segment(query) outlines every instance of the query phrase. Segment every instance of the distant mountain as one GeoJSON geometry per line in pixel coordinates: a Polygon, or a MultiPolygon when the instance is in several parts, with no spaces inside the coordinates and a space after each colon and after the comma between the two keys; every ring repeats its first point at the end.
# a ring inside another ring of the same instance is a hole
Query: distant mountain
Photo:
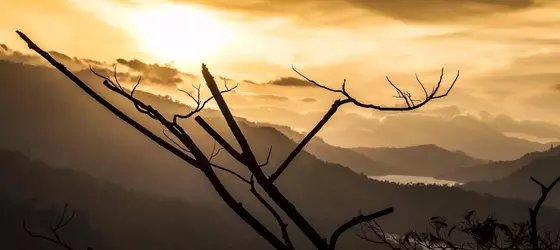
{"type": "MultiPolygon", "coordinates": [[[[223,205],[193,202],[175,198],[167,198],[126,189],[113,183],[96,179],[83,172],[68,169],[54,168],[40,162],[31,160],[19,153],[0,150],[0,220],[0,239],[5,247],[17,249],[27,246],[50,250],[59,249],[39,240],[28,238],[21,226],[22,217],[27,217],[30,227],[36,232],[48,233],[45,229],[54,221],[58,221],[63,205],[68,204],[70,211],[77,211],[76,219],[62,232],[63,239],[73,246],[92,246],[96,249],[136,249],[140,250],[163,249],[270,249],[268,245],[223,205]]],[[[462,209],[467,205],[484,215],[496,211],[494,215],[504,220],[524,219],[526,203],[478,195],[455,188],[418,185],[403,186],[373,181],[363,177],[353,180],[354,184],[348,185],[345,178],[332,187],[352,188],[360,187],[381,190],[395,196],[389,199],[399,210],[401,215],[380,219],[388,229],[402,231],[409,227],[423,225],[429,218],[417,218],[428,214],[449,215],[465,213],[462,209]]],[[[329,213],[341,217],[338,202],[331,205],[308,215],[322,232],[330,230],[316,220],[329,213]]],[[[346,237],[340,246],[351,246],[355,249],[371,249],[372,245],[356,237],[346,237]]],[[[550,223],[560,223],[560,210],[544,208],[540,220],[550,223]]],[[[243,204],[251,208],[267,225],[274,226],[265,211],[257,209],[254,202],[247,200],[243,204]]],[[[305,245],[305,240],[292,228],[294,244],[305,245]]],[[[376,201],[363,196],[358,202],[366,204],[376,201]]],[[[386,200],[386,196],[376,195],[377,199],[386,200]]],[[[306,209],[311,205],[300,199],[306,209]]],[[[339,201],[337,192],[331,198],[339,201]]],[[[318,189],[327,187],[325,182],[318,189]]],[[[306,198],[308,202],[314,203],[313,199],[306,198]]],[[[339,172],[339,176],[349,177],[339,172]]],[[[315,185],[325,181],[311,183],[315,185]]],[[[367,191],[372,194],[377,192],[367,191]]]]}
{"type": "MultiPolygon", "coordinates": [[[[557,149],[556,151],[550,151],[548,155],[531,160],[528,164],[516,170],[504,177],[498,180],[490,181],[473,182],[465,184],[462,188],[482,193],[488,193],[500,197],[515,198],[524,200],[535,201],[540,197],[541,189],[537,184],[530,180],[530,177],[534,177],[545,185],[549,185],[552,181],[560,175],[560,153],[557,149]]],[[[546,204],[560,208],[560,186],[556,186],[549,194],[546,204]]]]}
{"type": "Polygon", "coordinates": [[[536,159],[558,154],[560,151],[560,147],[557,146],[545,151],[534,152],[526,154],[516,160],[508,161],[495,161],[484,164],[477,165],[472,167],[458,169],[438,176],[438,178],[462,182],[479,181],[491,181],[500,179],[528,164],[532,161],[536,159]]]}
{"type": "Polygon", "coordinates": [[[461,151],[472,157],[488,160],[513,160],[526,153],[546,149],[550,145],[517,138],[507,137],[504,133],[473,116],[465,115],[458,115],[451,117],[444,117],[416,114],[389,115],[380,120],[371,119],[371,125],[365,129],[348,130],[342,129],[328,129],[321,134],[327,143],[349,148],[360,147],[374,148],[391,146],[400,148],[418,145],[433,144],[451,151],[461,151]]]}
{"type": "MultiPolygon", "coordinates": [[[[202,249],[266,249],[261,239],[227,208],[205,179],[202,173],[167,152],[104,109],[58,72],[49,68],[10,63],[0,61],[0,139],[0,149],[22,152],[26,157],[60,168],[69,168],[85,172],[92,177],[76,177],[68,171],[27,171],[23,168],[11,174],[9,169],[0,174],[0,193],[4,192],[41,198],[43,205],[68,203],[79,208],[96,205],[101,210],[92,212],[90,223],[95,230],[110,230],[116,236],[124,242],[144,238],[130,246],[118,245],[117,249],[175,249],[179,248],[202,249]],[[106,186],[114,186],[106,181],[140,192],[139,198],[106,186]],[[191,235],[189,230],[203,223],[209,227],[191,235]],[[186,237],[193,245],[177,245],[171,243],[186,237]],[[171,235],[165,235],[163,228],[173,229],[171,235]],[[127,201],[120,204],[115,197],[127,201]],[[172,240],[160,242],[161,237],[172,240]],[[62,179],[57,172],[67,176],[62,179]],[[87,181],[93,177],[99,181],[87,181]],[[151,247],[158,242],[161,246],[151,247]]],[[[533,204],[507,199],[499,199],[455,188],[420,185],[403,186],[371,180],[339,164],[324,162],[308,152],[302,152],[275,183],[320,232],[326,235],[347,220],[360,212],[375,211],[390,206],[395,207],[396,213],[381,220],[388,230],[404,232],[414,226],[419,227],[425,224],[430,217],[436,215],[454,217],[472,209],[479,211],[480,215],[494,214],[504,220],[521,220],[527,218],[527,208],[533,204]]],[[[270,174],[296,145],[292,140],[274,128],[263,127],[243,119],[237,119],[259,161],[264,162],[271,144],[273,149],[269,165],[262,168],[270,174]]],[[[162,137],[161,126],[136,111],[131,103],[105,89],[97,78],[87,71],[77,74],[109,101],[162,137]]],[[[277,226],[250,194],[247,185],[220,171],[219,175],[235,197],[272,227],[277,226]]],[[[138,92],[137,97],[160,110],[165,116],[189,111],[188,107],[151,94],[138,92]]],[[[188,120],[181,123],[206,154],[211,152],[213,140],[203,132],[195,122],[188,120]]],[[[227,140],[232,141],[231,133],[214,111],[208,110],[200,114],[227,140]]],[[[351,233],[342,237],[340,249],[371,249],[371,245],[364,246],[364,242],[351,233]]],[[[216,162],[248,177],[248,171],[224,153],[215,158],[216,162]]],[[[289,230],[294,234],[294,241],[307,246],[299,231],[290,223],[289,230]]],[[[557,210],[545,210],[542,218],[555,221],[560,217],[557,210]]],[[[0,165],[4,165],[8,161],[0,159],[0,165]]]]}
{"type": "Polygon", "coordinates": [[[409,175],[435,177],[447,172],[461,168],[472,166],[483,163],[486,161],[471,157],[460,151],[453,152],[442,148],[432,144],[428,145],[423,145],[400,148],[354,148],[355,151],[372,159],[386,163],[396,167],[397,171],[404,175],[409,175]]]}
{"type": "MultiPolygon", "coordinates": [[[[22,223],[25,216],[27,227],[35,233],[42,233],[46,235],[50,235],[49,224],[56,224],[62,213],[62,207],[40,207],[35,200],[28,200],[20,201],[4,195],[8,191],[13,191],[13,189],[9,189],[0,191],[0,223],[0,242],[2,242],[2,249],[30,249],[53,250],[59,250],[63,248],[48,241],[30,237],[24,230],[22,223]]],[[[76,249],[85,249],[89,246],[95,247],[95,249],[110,249],[100,236],[97,231],[91,228],[87,216],[78,211],[73,222],[63,229],[59,230],[65,241],[76,249]]],[[[68,212],[67,216],[71,215],[68,212]]]]}
{"type": "MultiPolygon", "coordinates": [[[[399,169],[386,162],[382,162],[368,157],[354,151],[355,150],[330,145],[323,141],[320,137],[316,136],[307,144],[304,150],[314,155],[320,159],[327,162],[339,164],[349,168],[355,172],[370,176],[374,176],[392,174],[398,174],[402,173],[399,169]]],[[[305,137],[305,134],[297,132],[286,126],[270,124],[263,124],[261,125],[273,127],[288,137],[295,142],[298,143],[305,137]]]]}
{"type": "Polygon", "coordinates": [[[77,249],[86,249],[86,245],[97,249],[135,249],[139,250],[168,249],[226,249],[231,246],[241,249],[266,249],[266,243],[230,213],[222,206],[200,203],[192,203],[177,199],[166,198],[129,190],[109,182],[96,179],[82,172],[66,169],[54,168],[37,161],[32,161],[18,153],[7,151],[0,151],[0,198],[0,204],[6,204],[0,208],[0,218],[7,218],[0,223],[0,239],[5,249],[22,249],[27,245],[47,245],[49,248],[29,248],[33,249],[62,249],[49,242],[29,237],[22,228],[22,217],[27,217],[29,228],[50,236],[49,226],[59,220],[64,204],[68,205],[68,217],[71,211],[77,211],[77,217],[61,232],[62,238],[77,249]],[[8,237],[14,235],[18,238],[8,237]]]}

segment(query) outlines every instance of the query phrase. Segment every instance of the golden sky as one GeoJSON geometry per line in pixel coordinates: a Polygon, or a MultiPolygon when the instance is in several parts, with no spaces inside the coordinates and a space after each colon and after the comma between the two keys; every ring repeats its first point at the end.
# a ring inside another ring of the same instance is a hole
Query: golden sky
{"type": "MultiPolygon", "coordinates": [[[[260,83],[274,81],[282,77],[298,77],[290,68],[291,63],[310,77],[329,86],[338,87],[344,78],[348,79],[349,91],[365,101],[395,103],[390,97],[394,92],[383,79],[388,74],[402,87],[418,92],[413,73],[418,73],[427,86],[433,85],[442,66],[446,68],[445,82],[449,83],[457,70],[461,69],[461,77],[454,92],[445,100],[439,101],[432,108],[457,105],[463,111],[473,112],[488,111],[494,114],[507,114],[518,119],[536,119],[560,123],[560,69],[558,63],[560,56],[560,1],[550,0],[330,0],[249,0],[245,1],[217,0],[0,0],[0,35],[0,42],[17,51],[28,52],[13,30],[22,30],[44,48],[71,56],[113,63],[119,59],[125,65],[137,62],[154,63],[198,75],[201,61],[207,63],[213,73],[239,81],[244,80],[260,83]]],[[[301,113],[318,112],[327,108],[335,97],[311,87],[289,86],[278,84],[252,84],[245,82],[237,94],[250,101],[236,103],[249,117],[260,111],[255,108],[297,109],[301,113]]],[[[367,116],[375,116],[374,112],[349,108],[343,111],[349,114],[356,113],[367,116]]]]}

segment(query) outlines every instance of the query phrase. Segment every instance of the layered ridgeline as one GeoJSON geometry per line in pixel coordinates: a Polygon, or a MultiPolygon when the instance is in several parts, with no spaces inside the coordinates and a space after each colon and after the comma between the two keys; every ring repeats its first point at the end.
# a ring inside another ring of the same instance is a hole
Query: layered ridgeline
{"type": "Polygon", "coordinates": [[[473,115],[464,114],[448,115],[423,115],[411,113],[404,115],[388,115],[380,119],[365,119],[363,123],[370,122],[370,126],[363,126],[358,129],[327,129],[321,133],[327,143],[335,144],[345,147],[369,147],[373,148],[386,147],[408,147],[412,145],[418,145],[433,144],[451,151],[460,151],[478,159],[495,160],[513,160],[528,152],[546,150],[550,145],[510,136],[506,129],[501,128],[485,120],[480,119],[473,115]]]}
{"type": "Polygon", "coordinates": [[[473,166],[484,163],[485,161],[471,157],[464,153],[459,151],[453,152],[431,144],[429,145],[423,145],[399,148],[355,148],[354,150],[371,159],[375,159],[382,162],[389,164],[397,169],[393,174],[398,174],[418,176],[437,177],[442,174],[459,169],[473,166]]]}
{"type": "MultiPolygon", "coordinates": [[[[468,183],[461,188],[478,192],[491,194],[500,197],[504,197],[515,198],[524,200],[535,201],[539,197],[541,190],[540,186],[529,179],[533,177],[547,185],[560,175],[560,150],[556,148],[549,151],[540,153],[540,157],[535,157],[527,164],[519,168],[514,170],[509,174],[497,180],[489,181],[481,181],[468,183]]],[[[560,208],[560,189],[553,189],[549,194],[546,204],[560,208]]]]}
{"type": "MultiPolygon", "coordinates": [[[[487,161],[474,158],[460,151],[454,151],[447,150],[432,144],[397,148],[390,147],[380,148],[368,148],[364,147],[354,148],[344,148],[330,145],[325,142],[319,137],[314,137],[306,147],[305,150],[322,160],[343,165],[358,173],[370,176],[393,175],[425,176],[430,177],[438,177],[443,174],[456,170],[486,163],[487,161]]],[[[287,136],[295,142],[299,142],[304,138],[305,134],[297,132],[286,126],[282,126],[273,124],[260,124],[260,125],[273,127],[287,136]]]]}
{"type": "MultiPolygon", "coordinates": [[[[18,153],[0,150],[0,200],[2,211],[0,215],[0,239],[5,247],[12,249],[28,247],[32,249],[58,249],[48,242],[30,238],[22,228],[22,220],[26,216],[28,226],[33,232],[47,234],[49,225],[59,220],[62,208],[65,204],[69,204],[70,211],[76,211],[77,217],[59,233],[66,242],[81,250],[88,246],[99,249],[269,249],[268,245],[226,207],[220,205],[197,202],[189,202],[184,199],[164,197],[126,189],[116,184],[94,178],[80,171],[51,167],[43,163],[31,160],[18,153]]],[[[362,185],[385,190],[399,196],[393,203],[398,203],[397,207],[401,207],[399,215],[380,220],[387,227],[403,232],[408,227],[422,228],[419,217],[433,213],[458,217],[464,213],[457,213],[464,207],[456,206],[454,202],[460,202],[462,206],[468,206],[460,201],[472,202],[471,206],[487,215],[491,209],[495,210],[494,215],[505,220],[524,219],[525,210],[530,204],[478,195],[453,188],[448,188],[421,186],[401,186],[393,184],[381,183],[362,178],[362,185]],[[443,203],[433,206],[436,200],[446,200],[450,203],[442,210],[443,203]],[[413,219],[407,223],[399,218],[413,219]],[[423,206],[421,202],[430,202],[423,206]]],[[[372,246],[351,234],[344,239],[340,248],[365,249],[377,248],[381,246],[372,246]]],[[[540,219],[542,223],[560,223],[560,211],[545,208],[540,219]]],[[[340,217],[340,213],[314,208],[315,213],[308,215],[315,220],[328,214],[340,217]]],[[[301,237],[295,237],[295,244],[305,245],[305,240],[301,237]]],[[[307,211],[311,205],[306,202],[299,202],[307,211]]],[[[246,206],[253,208],[255,204],[247,201],[246,206]]],[[[326,210],[338,210],[334,204],[326,210]]],[[[274,223],[265,219],[265,223],[272,226],[274,223]]],[[[257,216],[268,218],[258,211],[257,216]]],[[[363,200],[364,205],[373,201],[363,200]]],[[[328,229],[321,225],[320,230],[328,229]]],[[[335,197],[334,202],[341,199],[335,197]]]]}
{"type": "MultiPolygon", "coordinates": [[[[358,173],[370,176],[374,176],[394,174],[407,174],[396,166],[391,164],[386,161],[380,161],[380,159],[369,157],[351,149],[334,146],[326,143],[319,137],[315,137],[306,145],[305,150],[322,160],[328,162],[342,165],[358,173]]],[[[262,124],[260,125],[273,127],[295,142],[301,141],[305,136],[305,134],[294,131],[290,127],[272,124],[262,124]]]]}
{"type": "Polygon", "coordinates": [[[67,219],[72,211],[76,211],[76,216],[60,233],[63,240],[76,249],[86,249],[86,245],[100,250],[121,249],[228,249],[231,245],[238,249],[256,249],[265,248],[266,244],[246,226],[222,208],[208,204],[188,202],[180,199],[165,198],[127,189],[112,183],[96,179],[85,173],[68,169],[54,168],[40,162],[30,160],[19,153],[8,151],[0,151],[0,194],[2,206],[0,229],[0,240],[6,249],[60,249],[49,242],[29,237],[23,229],[22,221],[25,216],[29,228],[32,232],[52,236],[48,226],[58,222],[61,217],[64,205],[68,205],[67,219]]]}
{"type": "MultiPolygon", "coordinates": [[[[178,245],[165,242],[166,230],[184,237],[192,231],[200,230],[205,234],[192,233],[197,237],[191,245],[193,249],[261,249],[266,244],[226,207],[200,173],[147,139],[94,102],[58,72],[50,68],[0,62],[0,115],[5,118],[0,125],[0,148],[18,151],[31,158],[43,161],[50,165],[84,171],[98,180],[91,180],[99,185],[80,180],[71,185],[62,185],[66,182],[54,179],[43,185],[35,183],[52,175],[42,172],[36,180],[22,175],[11,177],[1,183],[10,183],[1,192],[14,192],[28,189],[28,197],[44,197],[48,195],[34,192],[48,192],[53,200],[44,200],[44,205],[66,203],[85,212],[85,205],[73,200],[83,196],[105,208],[103,212],[93,213],[101,216],[88,220],[95,232],[115,232],[114,238],[126,242],[137,240],[153,242],[118,248],[151,249],[158,242],[158,249],[176,249],[178,245]],[[105,195],[90,196],[86,190],[107,184],[103,181],[110,181],[126,188],[179,199],[167,201],[176,205],[162,205],[156,201],[163,198],[146,198],[144,194],[140,201],[127,201],[128,192],[99,191],[105,195]],[[149,211],[130,219],[132,212],[149,203],[153,206],[173,207],[163,212],[149,211]],[[115,208],[114,201],[101,199],[110,192],[115,192],[127,202],[115,208]],[[208,213],[217,219],[200,222],[191,218],[208,213]],[[138,217],[155,217],[141,225],[132,223],[138,217]],[[144,228],[144,230],[120,232],[125,226],[144,228]],[[53,195],[47,187],[59,182],[60,185],[53,195]],[[123,223],[122,227],[112,228],[111,221],[123,223]],[[225,227],[230,235],[222,236],[220,227],[225,227]],[[172,218],[158,221],[154,214],[172,218]],[[62,190],[74,193],[61,196],[62,190]],[[209,229],[198,229],[200,223],[208,223],[201,227],[209,229]],[[189,211],[182,214],[179,210],[189,211]]],[[[350,170],[342,165],[325,162],[307,152],[302,152],[277,182],[279,187],[319,231],[326,235],[343,222],[361,211],[374,211],[390,206],[394,206],[397,212],[381,220],[387,227],[402,232],[413,226],[420,226],[435,214],[456,218],[472,208],[483,214],[493,213],[506,220],[524,220],[528,209],[533,204],[489,197],[455,188],[418,185],[403,186],[371,180],[350,170]]],[[[271,145],[273,149],[267,171],[272,171],[295,146],[294,142],[276,129],[258,126],[240,118],[240,124],[257,156],[264,161],[271,145]]],[[[89,72],[80,72],[79,76],[127,113],[156,132],[161,131],[160,126],[135,110],[132,105],[104,88],[98,79],[89,72]]],[[[271,216],[260,215],[265,211],[251,198],[246,185],[225,174],[221,174],[227,186],[243,201],[244,205],[266,220],[271,216]]],[[[189,111],[187,107],[153,95],[138,92],[136,96],[167,114],[189,111]]],[[[186,121],[182,124],[207,153],[211,151],[213,142],[193,121],[186,121]]],[[[212,111],[201,113],[221,134],[229,135],[228,129],[212,111]]],[[[362,249],[364,242],[349,233],[340,242],[340,248],[362,249]]],[[[224,153],[215,158],[218,163],[243,172],[242,168],[224,153]]],[[[289,228],[298,244],[303,239],[295,227],[291,224],[289,228]]],[[[545,219],[560,218],[554,209],[542,214],[545,219]]],[[[191,238],[187,238],[179,245],[189,246],[191,238]]]]}
{"type": "Polygon", "coordinates": [[[471,167],[457,169],[436,177],[442,179],[451,180],[460,182],[481,181],[491,181],[501,179],[524,166],[532,162],[533,160],[549,156],[557,155],[560,151],[560,147],[552,147],[547,150],[528,153],[515,160],[509,161],[492,161],[488,163],[478,165],[471,167]]]}

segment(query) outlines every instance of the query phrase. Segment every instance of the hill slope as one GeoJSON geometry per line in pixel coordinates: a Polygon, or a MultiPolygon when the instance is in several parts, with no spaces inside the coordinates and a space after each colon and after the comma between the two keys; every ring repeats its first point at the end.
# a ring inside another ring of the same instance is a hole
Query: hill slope
{"type": "MultiPolygon", "coordinates": [[[[51,165],[82,170],[100,180],[108,180],[125,187],[165,196],[178,197],[191,206],[214,211],[213,215],[222,214],[220,222],[234,228],[228,232],[240,232],[240,242],[232,240],[229,249],[255,249],[260,247],[258,235],[238,229],[244,226],[223,203],[205,180],[202,174],[145,138],[91,100],[58,72],[47,68],[0,62],[0,115],[7,118],[0,125],[0,147],[23,152],[26,156],[43,161],[51,165]]],[[[403,186],[371,180],[337,164],[327,163],[306,152],[302,152],[276,183],[284,193],[323,235],[330,234],[334,228],[361,211],[374,211],[393,205],[397,212],[383,220],[389,229],[404,232],[414,225],[420,225],[433,215],[455,217],[471,209],[478,210],[481,215],[496,212],[498,217],[508,220],[526,218],[526,210],[531,204],[485,196],[455,188],[447,188],[421,185],[403,186]]],[[[295,147],[295,143],[276,129],[264,127],[239,119],[240,125],[257,156],[264,161],[270,145],[274,147],[269,166],[265,167],[265,171],[274,171],[284,157],[295,147]]],[[[89,72],[84,72],[79,75],[116,105],[154,131],[162,131],[159,126],[134,110],[130,104],[104,89],[97,78],[93,78],[89,72]]],[[[264,210],[248,195],[247,186],[226,174],[221,174],[227,187],[251,210],[260,213],[264,210]]],[[[159,108],[166,116],[179,111],[186,112],[189,108],[140,91],[137,97],[159,108]]],[[[210,152],[213,142],[193,121],[185,121],[183,125],[205,152],[210,152]]],[[[215,113],[208,111],[200,114],[230,141],[232,137],[221,119],[217,119],[215,113]]],[[[246,175],[247,171],[225,154],[220,154],[216,160],[221,164],[246,175]]],[[[363,243],[352,234],[343,236],[340,248],[361,249],[363,243]]],[[[200,248],[218,245],[221,240],[217,237],[209,240],[208,244],[200,248]]],[[[139,204],[122,207],[122,211],[139,209],[139,204]]],[[[298,242],[302,242],[297,229],[289,226],[298,242]]],[[[75,192],[62,202],[70,202],[80,194],[75,192]]],[[[188,217],[197,215],[199,210],[190,210],[188,217]]],[[[120,218],[109,216],[113,210],[107,209],[105,218],[120,218]]],[[[34,188],[28,182],[17,187],[34,188]]],[[[63,188],[79,190],[78,186],[67,186],[63,188]]],[[[157,234],[157,231],[148,231],[144,234],[157,234]]],[[[175,214],[166,210],[165,215],[175,214]]],[[[174,216],[168,220],[179,220],[174,216]]],[[[184,231],[177,230],[182,236],[184,231]]],[[[127,235],[122,237],[139,237],[127,235]]],[[[180,224],[188,224],[186,220],[180,224]]]]}
{"type": "MultiPolygon", "coordinates": [[[[465,184],[462,188],[482,193],[486,193],[501,197],[513,198],[532,201],[537,200],[540,195],[541,189],[537,184],[530,180],[530,177],[534,177],[546,185],[550,184],[556,177],[560,176],[560,152],[556,152],[556,154],[537,158],[531,161],[531,162],[501,179],[493,181],[472,182],[465,184]]],[[[560,191],[557,187],[549,193],[547,200],[547,204],[560,208],[560,191]]]]}
{"type": "MultiPolygon", "coordinates": [[[[7,151],[0,151],[0,195],[9,199],[16,204],[24,204],[31,208],[29,212],[47,208],[56,208],[60,210],[66,203],[73,210],[79,211],[77,217],[62,234],[65,240],[72,239],[72,244],[93,246],[97,249],[223,249],[236,245],[236,249],[251,249],[266,248],[266,243],[255,234],[250,232],[250,228],[228,213],[224,209],[206,204],[189,203],[178,199],[165,198],[127,190],[117,185],[105,181],[101,181],[81,172],[65,169],[56,169],[39,162],[31,161],[20,154],[7,151]],[[84,226],[86,218],[90,226],[96,229],[95,233],[89,233],[84,226]],[[212,242],[211,238],[220,239],[212,242]],[[73,233],[68,235],[70,228],[73,233]]],[[[17,221],[17,225],[0,223],[1,231],[23,233],[21,221],[27,211],[20,209],[14,209],[3,215],[17,221]]],[[[29,218],[30,226],[37,230],[49,228],[49,222],[57,221],[60,217],[60,211],[44,214],[38,218],[29,218]]],[[[20,241],[11,243],[16,245],[13,249],[18,249],[28,241],[41,243],[23,234],[20,241]]]]}
{"type": "Polygon", "coordinates": [[[403,175],[409,175],[435,177],[443,173],[457,169],[477,165],[485,161],[473,158],[461,152],[452,152],[444,149],[432,144],[428,145],[424,145],[401,148],[355,148],[354,150],[368,157],[397,167],[403,175]]]}
{"type": "MultiPolygon", "coordinates": [[[[390,174],[397,174],[401,173],[399,169],[386,162],[382,162],[365,156],[350,149],[330,145],[325,142],[319,137],[315,137],[306,145],[305,150],[322,160],[328,162],[342,165],[358,173],[362,173],[369,176],[385,175],[390,174]]],[[[273,127],[288,137],[295,142],[298,143],[303,139],[305,135],[297,132],[286,126],[275,125],[271,124],[262,124],[265,126],[273,127]]]]}
{"type": "Polygon", "coordinates": [[[443,117],[423,115],[408,114],[406,115],[389,115],[380,120],[375,121],[365,130],[358,131],[341,129],[335,130],[326,130],[321,134],[326,138],[339,138],[337,141],[326,140],[329,144],[334,144],[344,147],[367,147],[374,148],[391,146],[400,148],[418,145],[433,144],[451,151],[461,151],[473,157],[489,160],[513,160],[526,153],[539,150],[545,150],[549,145],[518,138],[508,137],[504,133],[476,118],[468,115],[458,115],[450,117],[443,117]]]}
{"type": "Polygon", "coordinates": [[[545,151],[533,152],[524,155],[516,160],[491,162],[474,166],[473,167],[457,169],[453,171],[438,176],[438,178],[462,182],[479,181],[491,181],[500,179],[528,164],[533,160],[553,155],[560,153],[560,147],[555,147],[545,151]]]}

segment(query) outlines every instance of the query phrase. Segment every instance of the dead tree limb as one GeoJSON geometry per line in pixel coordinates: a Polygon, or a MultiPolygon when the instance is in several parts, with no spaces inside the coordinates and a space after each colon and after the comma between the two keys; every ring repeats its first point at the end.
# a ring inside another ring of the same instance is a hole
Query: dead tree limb
{"type": "Polygon", "coordinates": [[[447,90],[441,94],[437,94],[440,89],[444,74],[444,68],[441,69],[441,73],[438,81],[432,92],[428,94],[423,83],[416,77],[417,81],[421,86],[425,94],[425,99],[416,104],[414,102],[410,93],[399,88],[393,84],[389,77],[385,77],[392,87],[396,89],[399,98],[405,99],[406,107],[387,107],[379,105],[365,103],[360,101],[347,92],[346,87],[346,79],[344,80],[340,89],[334,89],[321,84],[309,78],[298,71],[292,66],[292,69],[299,75],[311,83],[318,87],[326,90],[330,92],[341,94],[343,98],[334,101],[330,108],[323,117],[293,150],[275,172],[270,176],[270,180],[274,182],[295,158],[336,112],[342,105],[350,103],[362,108],[372,109],[380,111],[408,111],[420,108],[432,100],[442,98],[448,95],[460,76],[460,71],[458,71],[453,81],[447,90]]]}
{"type": "MultiPolygon", "coordinates": [[[[179,119],[185,119],[189,118],[203,110],[207,103],[211,101],[214,97],[215,96],[212,96],[203,101],[201,99],[201,93],[200,86],[196,87],[195,87],[197,91],[197,98],[196,98],[187,91],[179,89],[178,90],[184,93],[185,93],[195,101],[196,105],[196,106],[193,110],[188,113],[184,115],[175,114],[173,118],[173,123],[177,123],[178,118],[179,119]]],[[[238,83],[236,86],[230,88],[227,84],[227,81],[224,82],[225,88],[225,90],[221,90],[220,93],[222,94],[233,91],[234,90],[238,87],[238,83]]]]}
{"type": "Polygon", "coordinates": [[[295,249],[288,234],[287,225],[280,214],[257,190],[256,183],[270,199],[304,234],[317,249],[324,250],[334,249],[338,238],[346,231],[361,223],[378,218],[393,212],[393,208],[388,208],[372,214],[355,217],[336,229],[329,241],[318,233],[317,231],[297,209],[281,192],[275,185],[274,182],[306,145],[319,131],[343,104],[351,103],[358,107],[367,108],[383,111],[401,111],[412,110],[423,106],[431,100],[441,98],[447,95],[459,77],[459,72],[448,90],[443,94],[438,94],[443,76],[443,68],[439,81],[429,95],[424,86],[417,77],[417,80],[424,90],[426,96],[424,100],[413,99],[410,93],[397,87],[387,78],[389,82],[397,91],[398,97],[405,101],[406,107],[385,107],[361,102],[350,95],[346,89],[346,81],[343,82],[341,89],[333,89],[316,83],[294,69],[294,71],[317,86],[332,92],[341,94],[343,98],[335,101],[329,110],[321,120],[294,149],[271,176],[267,177],[262,170],[263,166],[269,163],[271,148],[264,164],[259,164],[245,136],[241,130],[222,95],[236,88],[227,86],[225,81],[225,90],[220,90],[218,86],[205,64],[201,65],[203,76],[212,96],[202,102],[200,87],[195,87],[198,92],[196,97],[187,91],[182,91],[195,101],[196,105],[193,110],[185,115],[175,114],[172,120],[168,120],[157,110],[134,97],[134,93],[140,82],[140,78],[130,93],[124,89],[117,78],[116,68],[114,68],[114,81],[90,69],[94,74],[103,79],[104,86],[130,101],[139,112],[158,122],[164,127],[164,135],[171,143],[156,135],[127,115],[96,93],[65,67],[40,48],[21,32],[17,31],[21,38],[28,44],[29,48],[35,51],[71,80],[85,92],[95,100],[118,117],[158,144],[196,168],[202,171],[215,190],[222,199],[233,211],[276,249],[295,249]],[[241,150],[237,150],[230,144],[201,117],[196,115],[195,121],[227,152],[236,160],[243,164],[251,173],[252,178],[248,179],[229,169],[210,162],[215,155],[215,143],[211,155],[207,157],[184,129],[177,123],[178,119],[189,118],[200,112],[211,99],[215,101],[226,122],[241,150]],[[275,235],[249,212],[232,196],[215,173],[214,169],[225,171],[243,182],[248,184],[251,192],[257,199],[272,215],[279,224],[282,234],[282,240],[275,235]],[[165,131],[169,131],[169,136],[165,131]]]}
{"type": "Polygon", "coordinates": [[[336,246],[337,241],[342,234],[351,228],[357,225],[367,222],[372,221],[376,219],[394,212],[394,208],[388,208],[377,212],[366,215],[360,215],[353,218],[336,229],[332,235],[329,242],[330,248],[330,249],[334,250],[336,246]]]}
{"type": "MultiPolygon", "coordinates": [[[[318,249],[328,249],[328,243],[309,223],[296,208],[278,189],[266,176],[258,163],[252,150],[246,138],[237,123],[222,95],[218,88],[213,76],[204,63],[202,66],[202,73],[207,85],[211,92],[227,124],[239,145],[241,149],[240,157],[241,163],[247,166],[248,170],[253,174],[256,181],[268,195],[286,214],[294,223],[318,249]]],[[[222,145],[225,149],[228,145],[222,145]]],[[[220,142],[225,140],[216,140],[220,142]]]]}
{"type": "Polygon", "coordinates": [[[179,149],[170,144],[121,111],[94,91],[70,71],[62,64],[57,61],[48,53],[39,47],[22,32],[17,31],[18,35],[26,42],[29,48],[36,52],[67,77],[91,97],[122,120],[158,144],[196,168],[201,170],[225,203],[241,218],[276,249],[289,249],[286,244],[281,241],[239,203],[229,192],[215,173],[211,165],[208,160],[192,140],[180,127],[166,119],[158,112],[150,106],[145,104],[133,97],[133,91],[129,94],[107,79],[104,80],[104,85],[108,88],[122,95],[126,98],[132,101],[136,108],[141,112],[159,121],[176,136],[180,137],[180,140],[194,157],[189,156],[179,149]]]}
{"type": "Polygon", "coordinates": [[[535,249],[539,249],[539,240],[537,222],[537,217],[539,212],[549,193],[560,180],[560,177],[557,177],[551,184],[547,186],[543,184],[539,181],[533,177],[530,177],[530,179],[541,187],[541,195],[534,207],[535,208],[529,208],[531,231],[530,237],[531,243],[535,249]]]}
{"type": "Polygon", "coordinates": [[[254,175],[251,175],[250,183],[250,191],[265,207],[273,216],[277,222],[281,230],[283,239],[286,244],[290,249],[294,249],[293,243],[291,241],[287,228],[288,224],[285,223],[280,215],[260,194],[257,190],[255,186],[254,175]]]}
{"type": "Polygon", "coordinates": [[[51,242],[68,250],[73,250],[73,248],[65,242],[59,234],[59,230],[65,227],[73,220],[75,216],[75,212],[72,212],[68,218],[67,215],[67,205],[65,205],[60,217],[59,222],[55,225],[50,224],[50,231],[54,237],[47,236],[45,235],[32,232],[28,227],[26,217],[23,218],[22,223],[23,228],[26,233],[31,237],[45,240],[51,242]]]}

